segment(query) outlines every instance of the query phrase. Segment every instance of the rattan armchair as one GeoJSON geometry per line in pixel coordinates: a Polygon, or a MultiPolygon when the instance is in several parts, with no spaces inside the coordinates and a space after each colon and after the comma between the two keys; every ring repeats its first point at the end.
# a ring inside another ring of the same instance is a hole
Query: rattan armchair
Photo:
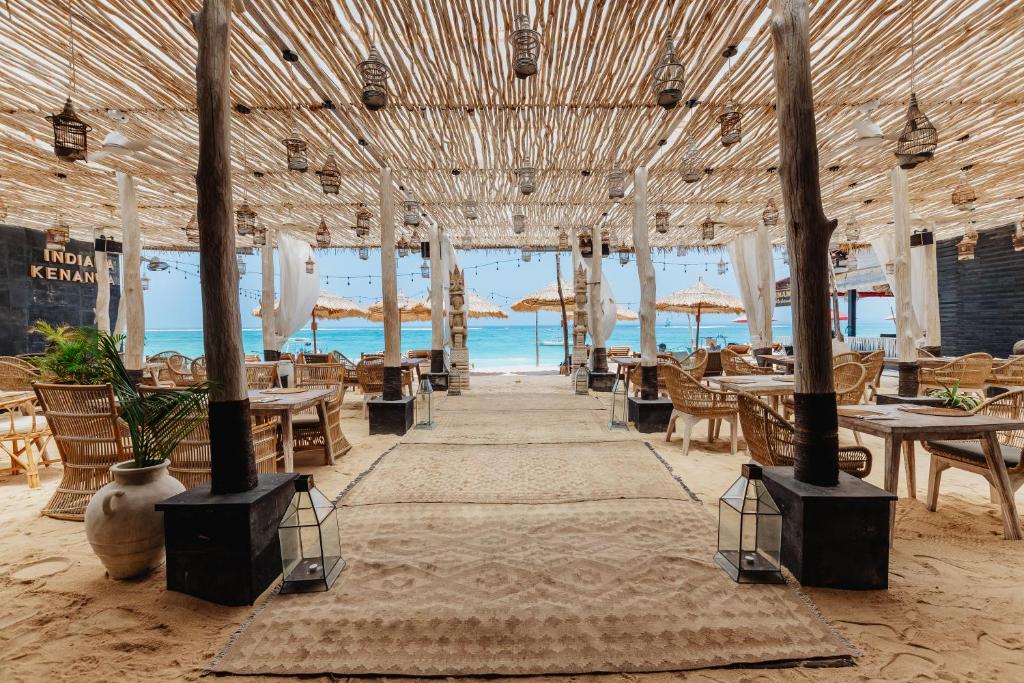
{"type": "MultiPolygon", "coordinates": [[[[765,466],[792,466],[794,462],[794,427],[770,406],[753,395],[741,392],[738,397],[738,405],[739,417],[748,451],[752,459],[765,466]]],[[[872,462],[871,452],[863,446],[839,446],[838,453],[840,470],[859,478],[864,478],[870,473],[872,462]]]]}
{"type": "MultiPolygon", "coordinates": [[[[293,420],[293,434],[296,453],[314,450],[322,450],[327,453],[325,438],[330,438],[331,452],[335,458],[351,450],[351,445],[343,433],[341,412],[345,391],[345,366],[339,363],[310,364],[296,365],[294,378],[296,387],[332,389],[335,395],[326,402],[323,416],[316,408],[298,414],[293,420]]],[[[329,457],[327,464],[334,464],[329,457]]]]}
{"type": "Polygon", "coordinates": [[[110,466],[131,458],[131,444],[117,413],[115,397],[111,385],[62,385],[35,383],[34,389],[59,453],[63,466],[63,477],[51,499],[43,509],[42,514],[60,519],[83,521],[86,507],[95,492],[110,481],[110,466]]]}
{"type": "MultiPolygon", "coordinates": [[[[980,440],[964,441],[955,440],[945,441],[926,441],[923,445],[931,455],[927,499],[927,508],[932,511],[936,510],[941,474],[946,469],[955,468],[981,475],[990,483],[994,503],[1000,498],[1012,501],[1016,491],[1024,485],[1024,429],[999,432],[997,436],[1001,456],[1007,468],[1009,490],[1004,489],[987,464],[980,440]]],[[[1019,421],[1024,419],[1024,389],[1017,389],[999,395],[980,404],[972,412],[978,414],[1003,417],[1019,421]]]]}
{"type": "Polygon", "coordinates": [[[279,381],[276,363],[270,362],[262,362],[258,363],[246,363],[245,366],[247,385],[250,390],[266,390],[277,386],[279,381]]]}
{"type": "Polygon", "coordinates": [[[738,354],[744,355],[750,353],[751,349],[751,344],[743,344],[731,343],[726,345],[726,349],[730,350],[738,354]]]}
{"type": "Polygon", "coordinates": [[[189,386],[197,383],[191,371],[191,359],[181,354],[176,353],[167,358],[165,362],[168,371],[169,379],[173,382],[175,386],[189,386]]]}
{"type": "Polygon", "coordinates": [[[206,360],[205,356],[200,356],[191,361],[191,372],[195,382],[200,383],[207,381],[208,377],[207,371],[206,360]]]}
{"type": "Polygon", "coordinates": [[[958,385],[961,391],[970,392],[983,396],[986,382],[992,372],[992,356],[986,353],[972,353],[960,357],[939,367],[919,369],[919,393],[924,396],[928,391],[958,385]]]}
{"type": "Polygon", "coordinates": [[[38,463],[48,466],[58,461],[48,456],[46,447],[50,439],[50,433],[45,416],[37,414],[35,403],[37,399],[31,394],[22,394],[0,399],[0,452],[7,456],[10,464],[6,467],[0,467],[0,474],[14,475],[25,471],[27,482],[30,488],[38,488],[40,484],[38,463]]]}
{"type": "Polygon", "coordinates": [[[631,347],[627,346],[611,346],[606,349],[606,356],[609,358],[616,357],[627,358],[631,356],[631,347]]]}
{"type": "Polygon", "coordinates": [[[736,393],[710,389],[677,366],[665,365],[664,372],[668,391],[673,407],[666,434],[666,441],[670,441],[678,419],[683,421],[683,455],[688,453],[693,426],[703,420],[708,420],[708,432],[709,442],[713,442],[717,435],[719,423],[723,421],[730,423],[730,450],[733,455],[737,452],[738,426],[738,411],[736,393]]]}
{"type": "Polygon", "coordinates": [[[833,356],[833,366],[837,366],[846,363],[854,362],[858,363],[861,362],[861,355],[857,352],[848,351],[835,354],[833,356]]]}
{"type": "Polygon", "coordinates": [[[340,352],[335,350],[330,353],[330,362],[335,363],[340,363],[345,369],[344,383],[346,387],[358,388],[359,386],[356,368],[356,364],[340,352]]]}
{"type": "Polygon", "coordinates": [[[368,417],[368,401],[374,396],[383,393],[383,384],[384,366],[382,358],[363,358],[356,366],[357,377],[359,386],[363,395],[363,414],[364,418],[368,417]]]}
{"type": "Polygon", "coordinates": [[[868,402],[874,401],[881,385],[881,379],[884,366],[884,350],[878,350],[862,356],[861,362],[865,368],[865,401],[868,402]]]}
{"type": "MultiPolygon", "coordinates": [[[[665,376],[663,368],[670,365],[676,367],[680,367],[680,362],[672,356],[667,354],[659,354],[657,358],[657,388],[659,395],[665,395],[667,391],[665,376]]],[[[634,396],[639,396],[642,382],[642,374],[641,365],[637,364],[629,371],[629,385],[633,390],[634,396]]]]}
{"type": "Polygon", "coordinates": [[[996,387],[1009,390],[1024,388],[1024,356],[1020,356],[1015,358],[1012,358],[1005,363],[992,367],[991,372],[985,384],[986,392],[989,387],[996,387]]]}
{"type": "Polygon", "coordinates": [[[1,356],[0,361],[0,391],[32,391],[31,383],[39,379],[39,372],[37,368],[24,360],[11,356],[1,356]]]}
{"type": "Polygon", "coordinates": [[[316,353],[304,352],[299,355],[299,363],[321,364],[330,362],[329,353],[316,353]]]}
{"type": "Polygon", "coordinates": [[[748,361],[736,352],[729,348],[725,348],[720,353],[723,370],[724,374],[728,376],[749,375],[762,375],[773,374],[773,370],[769,368],[760,367],[748,361]]]}
{"type": "Polygon", "coordinates": [[[701,348],[693,352],[679,363],[680,367],[692,377],[698,381],[702,379],[708,363],[709,354],[706,349],[701,348]]]}

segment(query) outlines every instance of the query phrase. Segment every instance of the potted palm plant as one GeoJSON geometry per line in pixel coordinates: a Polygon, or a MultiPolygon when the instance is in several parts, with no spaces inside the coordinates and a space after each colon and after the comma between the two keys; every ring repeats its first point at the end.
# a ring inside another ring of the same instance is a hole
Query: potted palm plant
{"type": "Polygon", "coordinates": [[[957,409],[965,411],[971,411],[979,405],[978,399],[960,390],[959,382],[956,382],[950,386],[944,385],[942,389],[932,389],[927,393],[930,397],[939,399],[943,401],[943,407],[957,409]]]}
{"type": "Polygon", "coordinates": [[[85,523],[87,538],[112,578],[121,579],[144,575],[159,565],[164,557],[163,513],[155,511],[155,503],[186,490],[179,481],[168,474],[169,459],[176,446],[206,418],[207,387],[202,385],[176,390],[139,391],[126,369],[118,351],[119,339],[99,332],[97,363],[102,366],[118,400],[123,435],[130,443],[133,459],[114,465],[111,469],[113,480],[95,493],[86,510],[85,523]]]}

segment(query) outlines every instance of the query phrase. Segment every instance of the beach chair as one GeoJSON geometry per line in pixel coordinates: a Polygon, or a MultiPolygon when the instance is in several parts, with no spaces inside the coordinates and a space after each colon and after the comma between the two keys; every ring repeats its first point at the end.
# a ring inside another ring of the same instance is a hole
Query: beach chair
{"type": "Polygon", "coordinates": [[[669,365],[664,367],[667,389],[673,405],[665,440],[670,441],[678,420],[683,422],[683,455],[687,455],[694,425],[703,420],[708,420],[708,432],[709,442],[713,442],[717,437],[719,425],[723,421],[730,423],[730,451],[734,456],[737,451],[738,425],[738,408],[735,393],[710,389],[678,367],[669,365]]]}
{"type": "Polygon", "coordinates": [[[368,417],[368,401],[373,397],[382,393],[383,387],[384,366],[382,357],[376,357],[364,358],[356,366],[358,383],[363,396],[363,415],[364,419],[368,417]]]}
{"type": "Polygon", "coordinates": [[[277,386],[279,381],[276,363],[254,363],[245,365],[247,383],[249,390],[263,390],[272,388],[277,386]]]}
{"type": "MultiPolygon", "coordinates": [[[[1003,489],[987,464],[980,440],[941,440],[924,442],[924,448],[931,454],[927,498],[927,508],[935,512],[942,471],[951,468],[957,468],[983,476],[990,483],[992,503],[1002,500],[1012,500],[1016,491],[1024,485],[1024,428],[996,433],[1002,457],[1006,465],[1010,490],[1003,489]]],[[[990,416],[998,416],[1017,421],[1024,420],[1024,389],[1016,389],[987,400],[975,408],[972,413],[990,416]]]]}
{"type": "Polygon", "coordinates": [[[989,388],[996,388],[1010,390],[1024,388],[1024,356],[1019,356],[1011,359],[1006,362],[999,365],[994,365],[985,384],[986,394],[989,388]]]}
{"type": "Polygon", "coordinates": [[[870,402],[875,400],[881,385],[881,379],[884,366],[884,350],[878,350],[867,354],[862,357],[861,362],[865,367],[866,376],[865,381],[865,402],[870,402]]]}
{"type": "MultiPolygon", "coordinates": [[[[848,362],[833,366],[833,383],[836,396],[837,406],[856,405],[862,402],[864,398],[864,389],[867,379],[867,372],[865,366],[856,362],[848,362]]],[[[785,419],[790,419],[794,411],[794,400],[792,396],[785,396],[780,400],[785,419]]],[[[862,444],[859,432],[853,431],[854,438],[858,445],[862,444]]]]}
{"type": "Polygon", "coordinates": [[[727,344],[726,348],[738,354],[745,355],[751,352],[751,344],[739,344],[731,343],[727,344]]]}
{"type": "Polygon", "coordinates": [[[59,519],[83,521],[86,507],[96,491],[111,480],[109,470],[112,465],[132,458],[130,440],[118,416],[114,393],[110,384],[96,385],[64,385],[35,383],[34,389],[59,453],[63,468],[63,476],[53,496],[43,509],[42,514],[59,519]]]}
{"type": "Polygon", "coordinates": [[[939,367],[919,369],[919,395],[927,395],[928,391],[957,385],[961,391],[973,393],[983,397],[986,383],[991,373],[993,364],[992,356],[986,353],[972,353],[960,357],[939,367]]]}
{"type": "Polygon", "coordinates": [[[50,431],[45,417],[38,414],[35,406],[36,399],[33,394],[22,394],[0,399],[0,451],[7,456],[10,465],[0,469],[0,474],[14,475],[24,471],[30,488],[39,488],[40,484],[38,469],[40,463],[47,467],[59,460],[47,456],[46,448],[50,439],[50,431]]]}
{"type": "MultiPolygon", "coordinates": [[[[293,433],[295,453],[314,450],[323,450],[326,455],[325,439],[330,439],[332,453],[335,458],[348,452],[352,447],[343,432],[341,410],[345,392],[345,366],[339,363],[330,363],[318,364],[306,363],[295,368],[294,380],[297,387],[330,389],[334,391],[334,396],[327,401],[323,421],[316,407],[297,414],[293,420],[293,433]]],[[[334,464],[332,459],[324,464],[334,464]]]]}
{"type": "Polygon", "coordinates": [[[191,359],[181,354],[176,353],[167,358],[165,362],[168,372],[169,379],[173,382],[175,386],[189,386],[196,383],[191,371],[191,359]]]}
{"type": "MultiPolygon", "coordinates": [[[[742,392],[738,396],[738,412],[748,452],[753,460],[765,466],[794,466],[794,427],[768,404],[753,395],[742,392]]],[[[870,473],[872,464],[872,454],[866,447],[858,446],[839,446],[839,469],[858,478],[864,478],[870,473]]]]}
{"type": "Polygon", "coordinates": [[[772,369],[758,366],[748,361],[736,352],[728,348],[724,348],[720,353],[722,366],[724,374],[728,376],[753,375],[765,375],[774,374],[772,369]]]}

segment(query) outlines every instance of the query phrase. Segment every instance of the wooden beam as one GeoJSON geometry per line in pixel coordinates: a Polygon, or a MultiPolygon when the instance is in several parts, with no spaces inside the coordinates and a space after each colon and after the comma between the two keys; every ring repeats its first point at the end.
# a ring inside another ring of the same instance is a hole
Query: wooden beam
{"type": "Polygon", "coordinates": [[[641,375],[640,398],[652,401],[658,397],[657,372],[656,315],[655,307],[656,293],[656,278],[649,245],[648,204],[647,196],[648,170],[646,166],[640,166],[634,173],[634,204],[632,234],[640,287],[640,304],[639,311],[640,325],[641,375]]]}
{"type": "Polygon", "coordinates": [[[121,296],[124,302],[126,335],[126,340],[124,362],[127,369],[141,373],[144,363],[144,339],[145,317],[141,278],[141,234],[138,215],[138,204],[134,177],[119,171],[116,175],[122,224],[123,259],[122,288],[121,296]]]}
{"type": "Polygon", "coordinates": [[[277,361],[280,357],[280,345],[276,331],[275,291],[274,244],[274,229],[268,226],[265,234],[266,244],[260,248],[261,256],[261,318],[264,361],[277,361]]]}
{"type": "Polygon", "coordinates": [[[397,300],[397,287],[393,187],[391,167],[383,166],[380,172],[379,198],[380,204],[380,217],[382,292],[384,335],[384,377],[383,400],[399,400],[402,395],[401,370],[400,363],[401,323],[397,300]]]}
{"type": "Polygon", "coordinates": [[[795,353],[795,425],[794,476],[798,481],[823,486],[835,486],[838,482],[838,424],[833,380],[829,306],[828,244],[837,222],[825,217],[820,194],[819,171],[810,62],[807,0],[773,0],[771,25],[774,50],[774,72],[780,156],[780,175],[787,220],[787,235],[791,254],[793,329],[795,353]]]}
{"type": "Polygon", "coordinates": [[[257,485],[241,327],[231,178],[230,59],[229,46],[232,18],[231,0],[205,0],[198,18],[198,60],[196,66],[199,149],[197,177],[197,216],[200,235],[199,258],[204,330],[204,346],[211,389],[209,407],[212,493],[231,493],[249,491],[257,485]]]}

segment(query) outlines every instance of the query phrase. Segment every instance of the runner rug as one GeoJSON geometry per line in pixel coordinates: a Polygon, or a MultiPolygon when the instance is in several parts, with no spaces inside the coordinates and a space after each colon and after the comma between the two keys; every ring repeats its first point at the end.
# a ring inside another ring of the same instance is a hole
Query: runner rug
{"type": "Polygon", "coordinates": [[[347,567],[330,592],[275,596],[245,624],[211,665],[210,671],[241,674],[383,674],[423,676],[554,674],[680,670],[738,665],[817,663],[849,663],[854,651],[818,616],[807,601],[787,586],[737,585],[713,563],[716,534],[714,512],[693,499],[645,443],[634,441],[620,443],[447,447],[401,444],[383,456],[339,498],[339,516],[347,567]]]}

